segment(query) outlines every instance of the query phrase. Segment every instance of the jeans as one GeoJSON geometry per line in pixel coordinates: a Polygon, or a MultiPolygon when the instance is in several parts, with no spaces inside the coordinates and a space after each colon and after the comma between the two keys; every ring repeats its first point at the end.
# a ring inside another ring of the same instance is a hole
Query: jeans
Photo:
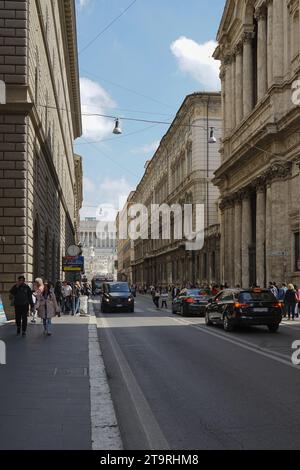
{"type": "Polygon", "coordinates": [[[71,299],[69,297],[65,297],[64,299],[63,297],[63,305],[62,309],[63,313],[67,313],[71,311],[72,310],[71,305],[71,299]]]}
{"type": "Polygon", "coordinates": [[[73,314],[76,315],[80,313],[80,297],[74,297],[73,300],[73,314]]]}
{"type": "Polygon", "coordinates": [[[288,319],[289,318],[292,316],[293,320],[295,317],[295,313],[296,303],[286,303],[285,306],[285,310],[288,315],[288,319]]]}
{"type": "Polygon", "coordinates": [[[29,309],[29,305],[26,305],[22,306],[15,306],[15,311],[16,323],[18,332],[21,332],[21,328],[22,328],[22,332],[25,333],[27,329],[27,325],[28,319],[27,320],[29,309]]]}
{"type": "Polygon", "coordinates": [[[44,330],[47,332],[51,332],[52,328],[52,323],[51,318],[44,318],[43,320],[44,330]]]}
{"type": "Polygon", "coordinates": [[[168,308],[167,303],[166,299],[165,301],[164,299],[162,302],[162,309],[165,305],[166,310],[168,308]]]}

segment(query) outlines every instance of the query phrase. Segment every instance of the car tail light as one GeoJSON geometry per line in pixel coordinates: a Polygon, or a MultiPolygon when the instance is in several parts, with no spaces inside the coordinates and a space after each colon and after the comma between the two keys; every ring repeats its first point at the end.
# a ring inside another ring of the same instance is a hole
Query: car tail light
{"type": "Polygon", "coordinates": [[[280,302],[276,302],[272,304],[272,307],[277,308],[281,308],[282,310],[283,304],[280,302]]]}
{"type": "Polygon", "coordinates": [[[188,298],[184,300],[186,301],[184,302],[189,303],[193,303],[196,301],[192,298],[188,298]]]}
{"type": "Polygon", "coordinates": [[[245,308],[248,308],[249,306],[248,304],[244,304],[237,302],[234,304],[234,307],[237,309],[245,308]]]}

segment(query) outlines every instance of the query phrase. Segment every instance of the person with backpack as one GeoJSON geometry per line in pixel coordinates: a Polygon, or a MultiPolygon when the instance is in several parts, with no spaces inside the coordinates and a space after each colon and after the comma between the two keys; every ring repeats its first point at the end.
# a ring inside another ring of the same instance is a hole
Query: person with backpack
{"type": "Polygon", "coordinates": [[[10,296],[14,306],[15,310],[15,314],[17,330],[17,335],[20,335],[22,329],[22,336],[26,337],[28,318],[29,308],[30,306],[33,311],[34,305],[32,294],[32,291],[29,286],[25,282],[25,276],[20,276],[16,285],[14,285],[10,291],[10,296]]]}
{"type": "Polygon", "coordinates": [[[298,299],[296,291],[293,284],[289,284],[284,298],[284,302],[285,310],[288,315],[288,320],[290,320],[292,315],[292,320],[295,320],[295,310],[298,299]]]}

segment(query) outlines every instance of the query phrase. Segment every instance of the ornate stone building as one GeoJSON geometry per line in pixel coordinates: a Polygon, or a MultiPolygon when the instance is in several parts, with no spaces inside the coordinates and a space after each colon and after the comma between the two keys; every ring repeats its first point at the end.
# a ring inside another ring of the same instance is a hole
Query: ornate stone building
{"type": "Polygon", "coordinates": [[[115,233],[109,231],[109,226],[103,226],[103,232],[99,230],[98,224],[99,223],[96,218],[87,218],[80,222],[80,240],[83,250],[83,255],[85,258],[85,274],[90,281],[94,275],[109,275],[114,277],[116,252],[116,242],[115,233]]]}
{"type": "Polygon", "coordinates": [[[73,141],[81,135],[81,116],[76,33],[75,2],[71,0],[18,0],[1,2],[0,11],[1,32],[0,37],[0,79],[6,84],[7,103],[0,106],[0,236],[3,236],[0,257],[0,292],[6,294],[19,274],[24,274],[30,283],[37,275],[53,280],[62,277],[61,262],[68,246],[78,241],[78,212],[82,202],[82,169],[80,156],[74,158],[73,141]]]}
{"type": "Polygon", "coordinates": [[[123,209],[119,212],[116,219],[117,237],[117,262],[118,260],[117,278],[119,281],[128,282],[131,284],[133,283],[133,271],[132,266],[134,262],[134,241],[129,238],[124,238],[120,237],[120,224],[119,226],[120,220],[128,219],[127,220],[129,223],[128,210],[129,206],[135,203],[136,192],[132,191],[129,195],[125,205],[123,209]]]}
{"type": "Polygon", "coordinates": [[[218,141],[222,134],[221,109],[221,93],[202,93],[198,92],[187,96],[177,114],[169,130],[163,138],[157,151],[151,161],[146,164],[145,173],[135,192],[134,201],[145,205],[150,215],[151,204],[178,204],[182,205],[187,204],[205,204],[205,247],[200,251],[186,251],[185,240],[175,240],[173,229],[169,240],[145,240],[139,239],[134,244],[134,259],[132,263],[133,279],[134,283],[161,284],[167,285],[174,283],[181,285],[187,282],[219,281],[219,255],[220,235],[217,203],[219,195],[218,189],[211,183],[211,179],[220,164],[219,144],[209,144],[209,132],[211,127],[215,127],[215,134],[218,141]]]}
{"type": "Polygon", "coordinates": [[[224,130],[221,152],[222,163],[214,176],[221,193],[221,229],[222,233],[221,256],[221,278],[233,285],[239,284],[246,287],[253,283],[263,286],[269,282],[291,280],[298,284],[300,279],[300,252],[299,248],[300,200],[300,109],[292,101],[293,83],[298,78],[300,69],[300,29],[298,0],[227,0],[217,39],[219,44],[214,57],[221,60],[221,70],[224,130]]]}

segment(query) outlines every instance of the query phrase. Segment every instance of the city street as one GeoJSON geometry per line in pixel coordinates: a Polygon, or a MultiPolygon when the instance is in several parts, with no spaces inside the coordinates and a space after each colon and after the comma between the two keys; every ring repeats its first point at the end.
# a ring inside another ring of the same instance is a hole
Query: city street
{"type": "Polygon", "coordinates": [[[229,334],[218,328],[205,327],[203,318],[183,318],[172,315],[170,311],[156,311],[150,298],[139,296],[136,302],[136,314],[119,313],[100,314],[99,301],[93,301],[97,317],[99,337],[121,433],[125,449],[278,449],[295,449],[299,446],[296,437],[300,430],[300,412],[299,391],[300,369],[291,364],[292,341],[300,338],[300,323],[284,322],[278,334],[271,334],[263,327],[241,330],[229,334]]]}

